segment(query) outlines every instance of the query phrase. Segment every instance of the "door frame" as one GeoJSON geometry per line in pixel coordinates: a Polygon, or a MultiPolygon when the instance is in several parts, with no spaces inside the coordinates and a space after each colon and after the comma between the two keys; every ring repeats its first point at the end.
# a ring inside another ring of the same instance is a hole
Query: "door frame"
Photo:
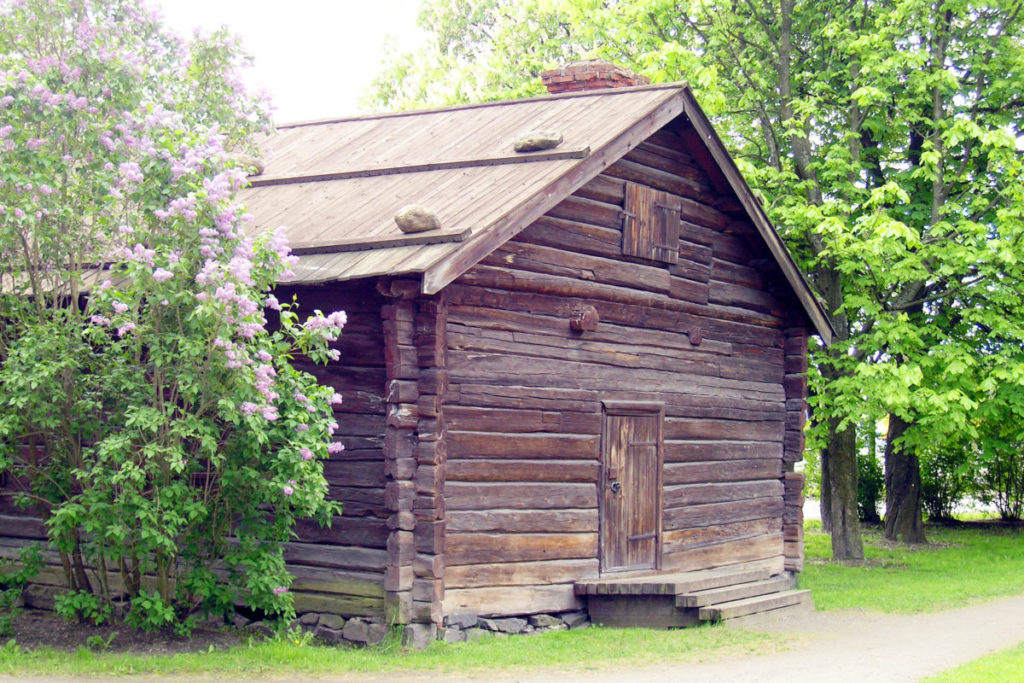
{"type": "Polygon", "coordinates": [[[656,571],[662,569],[663,549],[663,486],[664,450],[664,403],[655,401],[636,401],[602,400],[602,412],[600,448],[600,471],[598,481],[599,539],[598,548],[599,570],[600,574],[638,571],[656,571]],[[610,485],[606,472],[610,433],[607,427],[609,417],[629,417],[631,416],[652,416],[657,418],[656,446],[655,527],[655,554],[653,567],[640,569],[630,568],[606,568],[605,563],[605,491],[610,485]]]}

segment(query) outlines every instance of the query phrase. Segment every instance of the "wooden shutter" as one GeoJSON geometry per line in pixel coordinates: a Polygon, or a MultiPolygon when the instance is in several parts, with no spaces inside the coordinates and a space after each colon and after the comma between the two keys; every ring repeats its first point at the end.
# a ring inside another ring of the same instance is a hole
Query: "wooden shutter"
{"type": "Polygon", "coordinates": [[[622,253],[627,256],[631,256],[673,264],[677,263],[679,246],[680,199],[674,195],[653,189],[648,186],[627,182],[625,196],[625,219],[623,225],[622,253]]]}

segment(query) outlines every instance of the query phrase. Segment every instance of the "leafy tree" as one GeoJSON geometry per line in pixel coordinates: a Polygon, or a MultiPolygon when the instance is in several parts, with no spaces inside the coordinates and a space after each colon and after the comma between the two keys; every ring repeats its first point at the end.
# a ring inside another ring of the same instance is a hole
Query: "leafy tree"
{"type": "Polygon", "coordinates": [[[118,599],[128,601],[130,623],[150,629],[170,624],[188,630],[191,614],[200,609],[223,612],[240,600],[274,615],[291,613],[282,546],[298,516],[328,521],[338,509],[326,499],[322,460],[341,446],[332,442],[334,393],[288,363],[298,353],[322,362],[332,357],[345,314],[316,315],[303,322],[269,292],[275,281],[289,277],[292,256],[279,233],[253,239],[245,235],[246,214],[233,195],[244,183],[253,136],[268,125],[263,101],[244,92],[236,73],[244,60],[235,42],[222,32],[185,44],[164,30],[141,0],[21,0],[0,9],[0,468],[13,470],[26,485],[18,499],[42,513],[71,591],[60,603],[66,613],[102,618],[118,599]],[[268,332],[265,309],[281,323],[268,332]]]}
{"type": "Polygon", "coordinates": [[[396,58],[378,80],[376,103],[403,107],[413,101],[435,103],[473,96],[479,99],[521,95],[540,66],[579,55],[605,58],[633,68],[657,81],[690,80],[749,180],[767,197],[766,208],[820,293],[837,334],[831,349],[813,348],[816,428],[822,433],[823,514],[831,529],[835,558],[863,558],[857,515],[856,426],[890,416],[885,453],[886,537],[922,543],[919,453],[948,439],[982,438],[972,417],[1005,383],[1020,385],[1022,329],[1020,249],[1024,184],[1019,144],[1024,107],[1024,34],[1019,0],[888,0],[880,3],[820,2],[725,3],[714,0],[554,0],[524,4],[502,0],[434,0],[426,4],[420,22],[435,38],[416,58],[396,58]],[[447,67],[453,71],[443,86],[431,81],[447,67]]]}

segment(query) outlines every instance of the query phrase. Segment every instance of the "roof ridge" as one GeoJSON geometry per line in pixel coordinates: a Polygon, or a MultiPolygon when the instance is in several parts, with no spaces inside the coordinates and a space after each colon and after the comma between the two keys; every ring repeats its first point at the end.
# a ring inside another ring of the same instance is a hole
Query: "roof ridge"
{"type": "Polygon", "coordinates": [[[655,90],[688,89],[690,84],[685,81],[674,82],[563,93],[554,95],[547,94],[521,99],[487,101],[440,107],[337,117],[279,124],[274,126],[279,130],[356,121],[366,121],[472,109],[516,105],[529,102],[546,101],[581,97],[608,96],[655,90]]]}

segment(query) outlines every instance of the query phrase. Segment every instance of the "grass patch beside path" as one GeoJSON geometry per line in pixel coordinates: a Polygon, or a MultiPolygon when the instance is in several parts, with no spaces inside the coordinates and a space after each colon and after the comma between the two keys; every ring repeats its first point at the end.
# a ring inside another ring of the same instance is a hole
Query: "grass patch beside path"
{"type": "Polygon", "coordinates": [[[1024,670],[1024,642],[1016,647],[978,659],[953,669],[923,680],[922,683],[991,683],[999,681],[1016,681],[1020,679],[1024,670]]]}
{"type": "Polygon", "coordinates": [[[421,652],[407,652],[395,647],[355,649],[303,646],[274,640],[210,653],[146,656],[91,652],[81,648],[75,655],[47,650],[29,652],[0,647],[0,674],[110,675],[243,674],[335,674],[347,672],[431,671],[460,672],[546,667],[582,669],[656,661],[695,661],[776,650],[786,638],[714,626],[669,631],[593,628],[582,630],[543,633],[531,637],[491,638],[475,642],[450,645],[438,642],[421,652]]]}
{"type": "Polygon", "coordinates": [[[926,525],[927,546],[912,547],[886,542],[879,527],[865,527],[863,531],[866,560],[863,566],[848,566],[832,563],[830,537],[820,532],[820,522],[809,522],[805,534],[806,569],[800,576],[800,587],[812,589],[818,610],[859,608],[899,613],[914,613],[959,607],[969,602],[1024,593],[1024,532],[1019,528],[984,527],[965,525],[950,527],[926,525]]]}

